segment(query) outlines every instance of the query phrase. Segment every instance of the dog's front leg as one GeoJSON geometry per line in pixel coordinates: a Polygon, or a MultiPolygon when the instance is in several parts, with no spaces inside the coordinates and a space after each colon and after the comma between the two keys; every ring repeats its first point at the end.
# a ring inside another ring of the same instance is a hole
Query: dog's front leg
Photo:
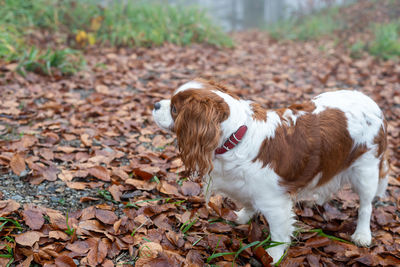
{"type": "Polygon", "coordinates": [[[277,263],[284,253],[286,248],[289,246],[292,234],[294,230],[293,222],[295,222],[293,213],[292,208],[292,202],[290,198],[282,195],[272,197],[268,196],[256,200],[256,209],[260,211],[264,215],[268,222],[272,241],[283,242],[284,244],[273,247],[267,249],[268,254],[273,258],[273,263],[277,263]]]}

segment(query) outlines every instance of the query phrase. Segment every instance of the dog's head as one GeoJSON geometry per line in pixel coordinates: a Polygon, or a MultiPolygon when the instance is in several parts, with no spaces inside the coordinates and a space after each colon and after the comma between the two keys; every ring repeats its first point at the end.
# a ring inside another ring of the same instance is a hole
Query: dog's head
{"type": "Polygon", "coordinates": [[[225,101],[232,96],[227,94],[227,90],[225,86],[214,82],[201,79],[196,79],[179,87],[173,94],[171,100],[162,100],[154,104],[153,116],[156,123],[162,128],[176,133],[180,155],[187,171],[190,173],[197,171],[200,176],[208,173],[213,169],[212,158],[215,150],[221,142],[222,135],[221,128],[221,123],[227,120],[231,112],[228,103],[225,101]]]}

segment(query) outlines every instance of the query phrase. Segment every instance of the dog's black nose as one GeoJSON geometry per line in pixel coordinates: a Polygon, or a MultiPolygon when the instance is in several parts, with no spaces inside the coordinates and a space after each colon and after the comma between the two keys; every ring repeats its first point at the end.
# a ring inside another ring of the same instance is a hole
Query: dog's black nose
{"type": "Polygon", "coordinates": [[[154,109],[156,110],[160,109],[161,105],[160,102],[156,102],[154,105],[154,109]]]}

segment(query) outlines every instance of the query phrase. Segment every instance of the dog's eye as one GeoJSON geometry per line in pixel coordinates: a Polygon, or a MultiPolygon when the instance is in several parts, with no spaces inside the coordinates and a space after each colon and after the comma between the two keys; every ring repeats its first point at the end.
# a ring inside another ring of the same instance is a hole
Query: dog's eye
{"type": "Polygon", "coordinates": [[[175,114],[177,113],[176,107],[173,105],[172,104],[171,109],[172,113],[175,114]]]}

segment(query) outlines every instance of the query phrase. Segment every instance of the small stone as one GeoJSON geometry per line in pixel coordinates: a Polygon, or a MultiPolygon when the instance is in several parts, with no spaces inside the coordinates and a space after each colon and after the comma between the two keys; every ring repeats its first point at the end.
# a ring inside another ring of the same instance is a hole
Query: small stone
{"type": "Polygon", "coordinates": [[[60,198],[53,196],[49,198],[51,199],[50,200],[53,202],[57,202],[57,204],[60,200],[60,198]]]}
{"type": "Polygon", "coordinates": [[[135,191],[126,193],[124,193],[121,197],[121,199],[126,199],[133,198],[139,196],[143,195],[142,194],[142,191],[138,190],[135,191]]]}
{"type": "Polygon", "coordinates": [[[48,187],[47,190],[49,193],[55,193],[56,191],[56,190],[55,186],[52,185],[48,187]]]}
{"type": "Polygon", "coordinates": [[[45,185],[43,184],[42,184],[37,187],[38,191],[43,191],[45,189],[45,185]]]}
{"type": "Polygon", "coordinates": [[[20,202],[23,198],[23,197],[19,195],[14,195],[16,196],[13,196],[10,198],[18,202],[19,200],[20,202]]]}

